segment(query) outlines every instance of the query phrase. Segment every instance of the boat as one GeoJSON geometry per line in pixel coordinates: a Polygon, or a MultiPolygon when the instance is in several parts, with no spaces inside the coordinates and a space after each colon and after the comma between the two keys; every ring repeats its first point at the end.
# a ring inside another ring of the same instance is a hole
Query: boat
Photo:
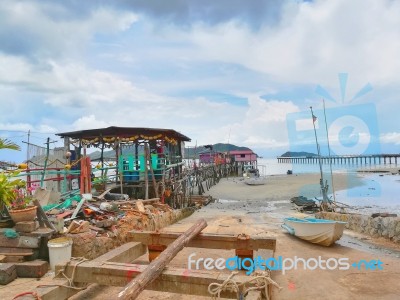
{"type": "Polygon", "coordinates": [[[260,173],[258,169],[252,167],[246,169],[243,175],[244,177],[244,182],[249,185],[263,185],[267,183],[266,177],[262,176],[260,176],[260,173]]]}
{"type": "Polygon", "coordinates": [[[284,219],[284,224],[280,225],[291,234],[299,238],[307,241],[313,243],[325,246],[329,246],[333,244],[342,237],[346,222],[312,218],[303,218],[305,219],[290,217],[284,219]]]}
{"type": "Polygon", "coordinates": [[[250,185],[263,185],[267,183],[267,181],[266,177],[251,177],[249,178],[245,178],[244,180],[245,184],[250,185]]]}

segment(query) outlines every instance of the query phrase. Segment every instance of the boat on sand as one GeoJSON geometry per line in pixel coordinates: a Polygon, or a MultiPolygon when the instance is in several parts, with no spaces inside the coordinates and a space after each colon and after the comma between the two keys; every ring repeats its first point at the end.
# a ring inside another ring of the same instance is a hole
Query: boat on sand
{"type": "Polygon", "coordinates": [[[249,178],[245,178],[244,181],[247,185],[263,185],[267,183],[267,179],[264,177],[253,177],[249,178]]]}
{"type": "Polygon", "coordinates": [[[246,169],[243,175],[244,175],[244,183],[248,185],[262,185],[266,184],[267,180],[266,177],[262,176],[260,176],[260,174],[259,170],[252,167],[247,169],[246,169]]]}
{"type": "Polygon", "coordinates": [[[284,219],[284,224],[280,225],[291,234],[299,238],[307,241],[313,243],[325,246],[330,246],[342,237],[346,222],[311,218],[306,218],[302,219],[298,218],[290,217],[284,219]]]}

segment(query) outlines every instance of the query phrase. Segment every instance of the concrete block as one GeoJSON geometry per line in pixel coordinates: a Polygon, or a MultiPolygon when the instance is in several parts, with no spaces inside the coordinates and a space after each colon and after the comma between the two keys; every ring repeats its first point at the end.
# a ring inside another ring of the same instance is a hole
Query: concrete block
{"type": "Polygon", "coordinates": [[[37,229],[38,227],[37,223],[34,221],[26,221],[24,222],[20,222],[16,223],[15,228],[15,229],[17,232],[21,232],[28,233],[33,231],[37,229]]]}
{"type": "Polygon", "coordinates": [[[39,260],[35,260],[33,261],[29,261],[15,264],[16,268],[17,274],[18,277],[29,278],[39,278],[46,274],[48,272],[49,266],[48,262],[47,261],[39,260]]]}
{"type": "Polygon", "coordinates": [[[14,280],[17,276],[16,268],[14,264],[10,263],[0,263],[0,283],[1,285],[5,285],[9,283],[14,280]]]}

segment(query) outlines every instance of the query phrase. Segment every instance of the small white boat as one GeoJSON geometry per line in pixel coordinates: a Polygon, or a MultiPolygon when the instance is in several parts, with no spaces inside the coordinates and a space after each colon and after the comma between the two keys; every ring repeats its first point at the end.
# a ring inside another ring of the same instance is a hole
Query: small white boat
{"type": "Polygon", "coordinates": [[[285,218],[284,222],[281,226],[291,234],[302,239],[307,241],[325,246],[330,246],[342,237],[346,222],[343,222],[323,219],[307,218],[302,219],[298,218],[291,217],[289,218],[285,218]]]}
{"type": "Polygon", "coordinates": [[[252,177],[250,178],[245,178],[244,181],[246,184],[251,185],[263,185],[267,183],[267,181],[266,177],[252,177]]]}
{"type": "Polygon", "coordinates": [[[262,185],[266,184],[266,177],[261,177],[258,169],[252,167],[246,169],[243,175],[244,179],[244,182],[249,185],[262,185]]]}

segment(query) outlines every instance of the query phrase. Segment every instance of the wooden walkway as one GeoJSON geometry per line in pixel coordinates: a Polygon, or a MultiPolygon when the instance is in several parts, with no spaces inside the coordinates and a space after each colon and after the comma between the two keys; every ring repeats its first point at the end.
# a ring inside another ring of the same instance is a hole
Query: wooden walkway
{"type": "Polygon", "coordinates": [[[328,164],[343,165],[347,164],[352,165],[370,165],[393,164],[397,165],[400,161],[400,154],[377,154],[375,155],[357,155],[317,156],[287,157],[277,157],[278,163],[308,164],[318,164],[320,159],[322,164],[328,164]]]}

